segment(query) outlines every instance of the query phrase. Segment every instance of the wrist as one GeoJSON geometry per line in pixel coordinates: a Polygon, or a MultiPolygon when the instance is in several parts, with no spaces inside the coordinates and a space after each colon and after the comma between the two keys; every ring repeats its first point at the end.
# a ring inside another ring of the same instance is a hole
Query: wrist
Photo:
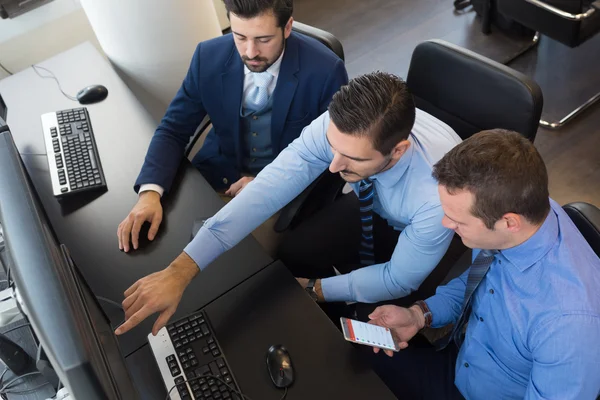
{"type": "Polygon", "coordinates": [[[153,190],[145,190],[147,191],[140,192],[139,195],[139,199],[143,199],[142,198],[155,201],[160,201],[161,197],[160,193],[157,192],[153,190]]]}
{"type": "Polygon", "coordinates": [[[199,273],[200,269],[191,257],[184,252],[183,252],[166,268],[171,270],[175,274],[183,281],[185,282],[186,286],[192,281],[195,276],[199,273]]]}
{"type": "Polygon", "coordinates": [[[317,279],[315,283],[314,289],[317,296],[319,302],[325,302],[325,301],[322,289],[321,279],[317,279]]]}
{"type": "Polygon", "coordinates": [[[419,330],[423,329],[426,325],[426,320],[424,311],[419,305],[415,304],[408,309],[413,314],[413,318],[419,330]]]}

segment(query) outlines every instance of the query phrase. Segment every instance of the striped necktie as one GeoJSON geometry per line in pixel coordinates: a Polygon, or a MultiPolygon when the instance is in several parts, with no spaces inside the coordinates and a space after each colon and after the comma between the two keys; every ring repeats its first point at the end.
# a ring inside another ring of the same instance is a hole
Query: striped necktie
{"type": "Polygon", "coordinates": [[[375,264],[373,233],[373,213],[374,183],[369,179],[365,179],[360,182],[359,189],[359,198],[360,212],[362,235],[359,253],[360,261],[361,265],[366,266],[375,264]]]}
{"type": "Polygon", "coordinates": [[[469,319],[472,307],[472,296],[479,284],[483,279],[488,271],[498,251],[496,250],[481,250],[471,265],[467,281],[461,314],[450,335],[440,340],[440,342],[437,346],[438,350],[445,348],[453,338],[458,348],[462,345],[464,339],[465,327],[469,319]]]}

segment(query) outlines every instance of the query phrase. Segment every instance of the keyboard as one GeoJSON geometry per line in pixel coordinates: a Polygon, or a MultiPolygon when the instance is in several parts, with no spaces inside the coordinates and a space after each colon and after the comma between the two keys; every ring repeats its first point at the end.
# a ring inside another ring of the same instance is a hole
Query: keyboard
{"type": "Polygon", "coordinates": [[[161,329],[156,336],[148,334],[148,340],[160,371],[171,400],[242,400],[241,395],[234,393],[239,389],[211,327],[207,317],[202,310],[187,317],[174,322],[161,329]]]}
{"type": "Polygon", "coordinates": [[[106,188],[106,183],[95,141],[87,108],[77,108],[44,114],[41,118],[54,197],[60,197],[95,189],[106,188]]]}

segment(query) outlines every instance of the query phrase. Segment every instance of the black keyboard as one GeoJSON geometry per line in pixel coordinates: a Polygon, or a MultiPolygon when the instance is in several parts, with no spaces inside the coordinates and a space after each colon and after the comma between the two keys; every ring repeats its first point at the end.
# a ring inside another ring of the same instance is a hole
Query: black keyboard
{"type": "Polygon", "coordinates": [[[167,390],[171,390],[170,395],[172,400],[178,399],[185,400],[228,400],[232,399],[241,400],[238,386],[210,326],[209,322],[204,312],[200,311],[177,321],[160,330],[156,336],[149,334],[148,339],[162,375],[167,390]]]}
{"type": "Polygon", "coordinates": [[[54,196],[59,197],[90,190],[106,188],[106,183],[99,156],[87,108],[78,108],[49,113],[42,115],[42,123],[54,196]]]}

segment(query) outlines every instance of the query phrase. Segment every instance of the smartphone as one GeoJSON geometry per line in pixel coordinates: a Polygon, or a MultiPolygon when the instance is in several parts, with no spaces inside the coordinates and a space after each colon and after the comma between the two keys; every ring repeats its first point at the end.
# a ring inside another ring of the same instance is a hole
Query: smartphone
{"type": "Polygon", "coordinates": [[[400,350],[397,343],[393,339],[391,331],[387,328],[342,317],[340,319],[344,336],[346,340],[356,343],[398,352],[400,350]]]}

